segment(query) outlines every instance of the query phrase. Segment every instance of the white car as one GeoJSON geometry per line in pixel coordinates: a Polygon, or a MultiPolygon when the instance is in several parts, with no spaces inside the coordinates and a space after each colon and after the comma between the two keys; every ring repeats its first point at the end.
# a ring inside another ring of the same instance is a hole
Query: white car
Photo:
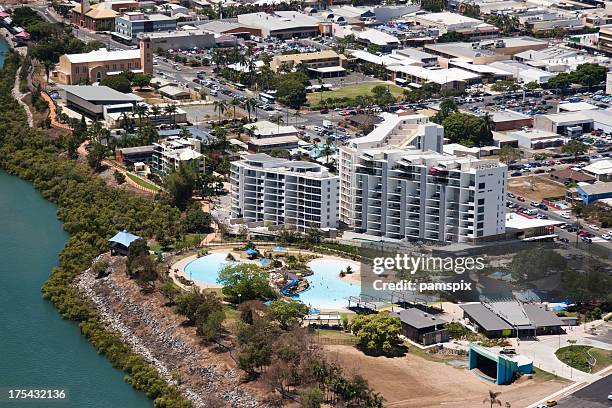
{"type": "Polygon", "coordinates": [[[593,224],[589,225],[589,227],[595,230],[599,230],[599,226],[595,225],[596,224],[593,224]]]}
{"type": "Polygon", "coordinates": [[[612,238],[612,236],[610,234],[606,233],[602,235],[601,234],[601,238],[602,238],[606,240],[611,240],[612,238]]]}
{"type": "Polygon", "coordinates": [[[561,213],[560,212],[560,216],[565,219],[570,219],[570,217],[569,213],[565,212],[561,213]]]}

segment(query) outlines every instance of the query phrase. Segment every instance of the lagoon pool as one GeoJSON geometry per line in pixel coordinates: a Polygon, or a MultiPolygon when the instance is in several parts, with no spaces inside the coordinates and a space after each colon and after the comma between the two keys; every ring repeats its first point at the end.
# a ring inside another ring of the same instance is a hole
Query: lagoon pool
{"type": "Polygon", "coordinates": [[[314,274],[305,278],[310,282],[309,288],[305,291],[299,294],[298,299],[311,307],[315,307],[319,309],[331,309],[346,308],[348,304],[347,298],[350,296],[359,296],[361,291],[360,284],[341,279],[339,276],[340,271],[345,270],[349,265],[354,270],[358,269],[359,265],[353,261],[343,260],[317,259],[308,263],[314,274]]]}
{"type": "Polygon", "coordinates": [[[186,276],[190,279],[208,284],[219,286],[217,282],[220,270],[227,265],[232,263],[232,261],[226,261],[228,253],[216,253],[208,255],[196,259],[186,264],[184,268],[186,276]]]}
{"type": "MultiPolygon", "coordinates": [[[[335,309],[348,307],[347,297],[352,296],[358,296],[361,291],[360,284],[343,280],[339,276],[340,271],[345,270],[349,265],[353,270],[357,270],[359,266],[356,262],[345,260],[327,259],[323,258],[311,261],[307,264],[313,270],[313,275],[306,277],[310,285],[307,290],[299,294],[296,298],[312,308],[323,309],[335,309]]],[[[220,270],[232,262],[226,260],[228,253],[214,253],[196,259],[186,264],[184,268],[186,276],[190,279],[219,287],[217,281],[220,270]]]]}

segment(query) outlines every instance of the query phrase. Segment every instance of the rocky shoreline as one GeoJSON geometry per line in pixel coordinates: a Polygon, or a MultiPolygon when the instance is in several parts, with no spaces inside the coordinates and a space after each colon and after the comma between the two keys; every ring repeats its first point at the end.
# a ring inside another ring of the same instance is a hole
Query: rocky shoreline
{"type": "Polygon", "coordinates": [[[181,318],[163,306],[163,300],[159,294],[143,295],[137,285],[126,277],[123,260],[103,254],[95,260],[103,259],[109,262],[109,275],[98,280],[90,268],[83,273],[72,283],[81,294],[91,300],[99,312],[102,323],[111,331],[118,333],[122,340],[154,366],[165,380],[173,384],[197,407],[226,406],[247,408],[259,406],[256,397],[240,387],[238,373],[224,362],[228,357],[210,351],[196,341],[187,328],[181,326],[181,318]]]}

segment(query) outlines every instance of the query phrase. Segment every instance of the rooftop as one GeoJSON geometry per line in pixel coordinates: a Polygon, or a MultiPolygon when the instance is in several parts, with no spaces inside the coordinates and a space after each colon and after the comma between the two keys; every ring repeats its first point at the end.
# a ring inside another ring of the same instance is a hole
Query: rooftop
{"type": "Polygon", "coordinates": [[[593,184],[584,183],[580,183],[577,188],[578,190],[582,190],[585,194],[590,195],[612,193],[612,183],[604,182],[598,182],[593,184]]]}
{"type": "Polygon", "coordinates": [[[82,63],[99,62],[114,61],[127,60],[140,59],[140,49],[131,50],[133,49],[128,50],[110,51],[104,47],[100,49],[91,51],[87,53],[73,54],[65,54],[66,58],[72,63],[82,63]]]}
{"type": "Polygon", "coordinates": [[[482,327],[487,331],[511,330],[512,328],[509,324],[483,305],[480,303],[473,303],[469,304],[464,304],[459,306],[462,309],[482,327]]]}
{"type": "Polygon", "coordinates": [[[80,98],[89,101],[118,102],[136,102],[143,99],[133,94],[125,94],[106,86],[76,85],[62,85],[61,88],[67,92],[80,98]]]}
{"type": "Polygon", "coordinates": [[[583,168],[583,170],[590,173],[599,175],[602,174],[612,174],[612,160],[608,159],[604,159],[606,160],[601,160],[594,162],[583,168]]]}
{"type": "Polygon", "coordinates": [[[445,321],[439,318],[434,315],[427,313],[415,308],[408,309],[403,309],[398,312],[393,314],[394,315],[400,318],[401,322],[406,324],[417,329],[422,329],[436,326],[441,329],[444,327],[445,321]]]}

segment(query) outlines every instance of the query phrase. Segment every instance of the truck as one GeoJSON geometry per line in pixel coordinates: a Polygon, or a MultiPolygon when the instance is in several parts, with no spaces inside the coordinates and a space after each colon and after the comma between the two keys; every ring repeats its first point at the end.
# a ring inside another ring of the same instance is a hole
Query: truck
{"type": "Polygon", "coordinates": [[[332,129],[333,127],[333,123],[331,121],[327,120],[323,120],[323,127],[326,129],[332,129]]]}

